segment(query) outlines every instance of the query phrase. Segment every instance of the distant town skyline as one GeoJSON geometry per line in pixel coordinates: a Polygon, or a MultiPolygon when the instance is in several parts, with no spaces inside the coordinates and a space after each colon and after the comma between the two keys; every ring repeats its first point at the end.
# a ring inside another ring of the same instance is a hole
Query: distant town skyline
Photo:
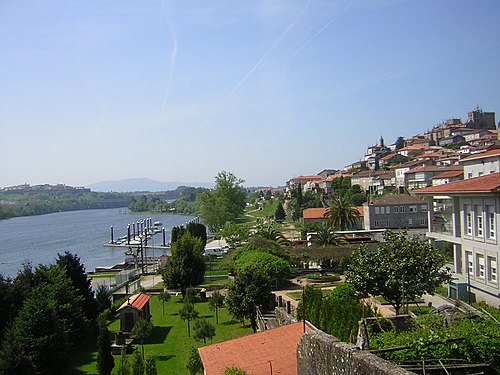
{"type": "Polygon", "coordinates": [[[467,112],[479,107],[488,112],[497,112],[496,123],[500,122],[500,37],[498,31],[500,1],[348,0],[331,1],[305,0],[195,2],[191,1],[63,1],[41,2],[29,0],[21,2],[5,1],[0,6],[0,186],[43,183],[85,186],[104,181],[146,177],[158,181],[213,181],[218,171],[227,170],[245,181],[244,186],[279,186],[295,175],[315,174],[326,168],[339,169],[362,158],[368,146],[376,144],[382,135],[387,145],[399,138],[421,134],[451,117],[466,120],[467,112]]]}

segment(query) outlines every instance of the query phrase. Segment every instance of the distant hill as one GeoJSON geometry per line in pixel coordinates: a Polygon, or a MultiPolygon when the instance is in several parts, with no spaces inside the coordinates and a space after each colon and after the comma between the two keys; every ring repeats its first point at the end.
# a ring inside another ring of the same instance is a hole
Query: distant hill
{"type": "Polygon", "coordinates": [[[104,181],[87,185],[92,191],[101,192],[143,192],[147,191],[152,192],[175,190],[178,186],[200,187],[211,188],[215,187],[213,183],[203,182],[163,182],[145,178],[133,178],[129,179],[104,181]]]}

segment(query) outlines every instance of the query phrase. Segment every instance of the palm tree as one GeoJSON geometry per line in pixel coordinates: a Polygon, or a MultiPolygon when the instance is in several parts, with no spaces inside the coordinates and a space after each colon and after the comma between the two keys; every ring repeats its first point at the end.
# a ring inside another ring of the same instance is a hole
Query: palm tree
{"type": "Polygon", "coordinates": [[[325,218],[330,226],[341,230],[345,230],[350,227],[355,226],[357,221],[359,217],[359,213],[354,207],[351,203],[350,198],[347,194],[340,194],[336,193],[330,203],[330,205],[327,210],[325,214],[325,218]]]}
{"type": "Polygon", "coordinates": [[[335,246],[340,245],[346,242],[337,234],[335,232],[332,227],[326,225],[322,225],[321,228],[312,235],[311,240],[315,245],[326,247],[324,246],[335,246]]]}
{"type": "Polygon", "coordinates": [[[270,226],[261,227],[256,231],[255,236],[261,237],[269,240],[274,241],[281,245],[287,246],[290,245],[290,241],[286,239],[280,231],[276,229],[276,227],[269,225],[270,226]]]}

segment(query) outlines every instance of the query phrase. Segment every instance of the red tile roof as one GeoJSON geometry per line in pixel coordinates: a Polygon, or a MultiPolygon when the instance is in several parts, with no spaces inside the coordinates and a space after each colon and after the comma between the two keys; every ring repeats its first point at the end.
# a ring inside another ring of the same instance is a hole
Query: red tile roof
{"type": "Polygon", "coordinates": [[[329,208],[308,208],[303,210],[303,219],[323,219],[328,209],[329,208]]]}
{"type": "Polygon", "coordinates": [[[457,181],[442,185],[429,187],[415,191],[415,194],[453,193],[459,193],[466,192],[470,193],[479,192],[500,192],[500,172],[489,174],[484,176],[463,180],[457,181]]]}
{"type": "MultiPolygon", "coordinates": [[[[204,368],[206,375],[221,375],[228,366],[236,366],[245,370],[248,374],[257,375],[269,375],[271,366],[273,374],[292,375],[297,374],[297,357],[296,353],[297,345],[303,333],[303,323],[299,322],[273,329],[249,335],[220,343],[198,348],[199,352],[204,368]]],[[[306,331],[310,331],[315,328],[306,323],[306,331]]]]}
{"type": "Polygon", "coordinates": [[[434,179],[439,179],[448,178],[459,177],[463,175],[463,168],[462,170],[452,171],[447,171],[437,175],[432,178],[434,179]]]}
{"type": "Polygon", "coordinates": [[[312,180],[322,180],[322,177],[317,175],[307,176],[301,175],[293,178],[292,180],[312,180]]]}
{"type": "Polygon", "coordinates": [[[144,293],[139,293],[141,294],[136,294],[130,297],[122,304],[118,310],[120,310],[126,307],[132,307],[138,310],[142,310],[142,309],[148,302],[151,297],[148,295],[144,293]]]}
{"type": "MultiPolygon", "coordinates": [[[[323,219],[328,210],[328,208],[308,208],[303,210],[303,219],[323,219]]],[[[360,216],[363,216],[363,206],[353,206],[354,209],[358,212],[360,216]]]]}
{"type": "Polygon", "coordinates": [[[397,204],[421,204],[426,202],[421,198],[410,195],[404,194],[390,194],[388,195],[384,195],[380,197],[374,199],[373,198],[369,205],[376,205],[397,204]]]}

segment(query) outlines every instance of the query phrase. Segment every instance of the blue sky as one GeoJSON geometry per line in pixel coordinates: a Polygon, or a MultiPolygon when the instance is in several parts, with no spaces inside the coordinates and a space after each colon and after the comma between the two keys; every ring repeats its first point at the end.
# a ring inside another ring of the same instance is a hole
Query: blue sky
{"type": "Polygon", "coordinates": [[[340,168],[363,157],[366,148],[383,136],[387,143],[422,132],[449,118],[464,117],[478,105],[486,111],[500,112],[500,2],[496,0],[414,0],[382,0],[150,1],[23,1],[5,0],[0,3],[0,187],[26,183],[62,183],[79,186],[105,180],[145,177],[162,181],[211,181],[223,169],[246,181],[244,185],[281,185],[298,174],[316,174],[326,168],[340,168]]]}

